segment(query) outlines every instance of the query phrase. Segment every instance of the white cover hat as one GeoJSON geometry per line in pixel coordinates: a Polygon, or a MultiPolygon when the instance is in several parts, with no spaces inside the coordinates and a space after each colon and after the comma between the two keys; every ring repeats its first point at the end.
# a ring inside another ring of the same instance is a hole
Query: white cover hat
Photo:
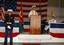
{"type": "Polygon", "coordinates": [[[13,12],[13,10],[12,9],[8,9],[7,12],[13,12]]]}

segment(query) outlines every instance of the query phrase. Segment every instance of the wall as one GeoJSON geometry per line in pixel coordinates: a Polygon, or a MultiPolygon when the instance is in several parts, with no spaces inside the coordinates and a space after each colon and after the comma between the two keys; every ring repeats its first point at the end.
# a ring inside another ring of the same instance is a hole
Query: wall
{"type": "Polygon", "coordinates": [[[51,15],[55,15],[56,17],[57,22],[61,22],[64,18],[64,0],[55,0],[51,1],[53,0],[48,0],[48,20],[51,19],[51,15]]]}

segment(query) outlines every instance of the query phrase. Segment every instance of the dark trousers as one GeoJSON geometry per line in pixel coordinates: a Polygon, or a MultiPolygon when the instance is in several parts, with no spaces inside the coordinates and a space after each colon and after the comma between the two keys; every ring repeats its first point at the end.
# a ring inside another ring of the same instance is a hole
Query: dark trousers
{"type": "Polygon", "coordinates": [[[6,24],[5,27],[5,38],[4,45],[7,45],[7,42],[8,34],[10,34],[10,45],[12,45],[12,41],[13,41],[12,37],[13,25],[9,24],[6,24]],[[12,27],[10,29],[6,27],[8,26],[12,27]]]}
{"type": "Polygon", "coordinates": [[[41,25],[41,34],[48,34],[49,33],[49,29],[45,30],[46,26],[45,28],[46,25],[41,25]]]}
{"type": "Polygon", "coordinates": [[[45,28],[44,30],[45,26],[46,25],[41,25],[41,34],[44,34],[45,32],[45,28]]]}

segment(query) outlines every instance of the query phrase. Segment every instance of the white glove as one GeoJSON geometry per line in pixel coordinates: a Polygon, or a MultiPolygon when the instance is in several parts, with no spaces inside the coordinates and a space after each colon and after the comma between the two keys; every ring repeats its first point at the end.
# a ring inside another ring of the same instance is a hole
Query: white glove
{"type": "Polygon", "coordinates": [[[47,26],[45,26],[45,30],[48,30],[49,29],[49,25],[47,26]]]}
{"type": "Polygon", "coordinates": [[[8,25],[7,28],[10,29],[12,28],[8,25]]]}

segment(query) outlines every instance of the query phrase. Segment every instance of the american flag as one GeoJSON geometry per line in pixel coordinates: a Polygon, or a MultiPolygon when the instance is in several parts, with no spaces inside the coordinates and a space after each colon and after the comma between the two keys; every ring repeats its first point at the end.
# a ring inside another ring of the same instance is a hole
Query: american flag
{"type": "MultiPolygon", "coordinates": [[[[30,26],[29,21],[28,15],[31,9],[32,5],[34,5],[34,3],[37,7],[37,11],[39,14],[40,16],[40,12],[43,19],[43,17],[47,17],[47,10],[48,0],[41,0],[41,4],[40,5],[40,0],[17,0],[17,4],[16,11],[12,13],[14,13],[14,16],[18,17],[19,12],[21,11],[22,12],[21,17],[23,14],[24,21],[23,19],[24,23],[24,26],[25,32],[29,32],[29,24],[30,26]],[[41,6],[41,10],[40,8],[41,6]]],[[[32,44],[26,43],[27,44],[24,43],[23,45],[42,45],[39,43],[30,43],[32,44]]],[[[22,20],[21,18],[20,22],[22,20]]]]}
{"type": "MultiPolygon", "coordinates": [[[[29,32],[29,24],[30,26],[28,15],[31,9],[32,5],[36,4],[34,5],[36,5],[38,14],[41,15],[42,19],[43,17],[47,17],[47,12],[48,0],[16,0],[17,2],[17,4],[16,11],[13,12],[14,16],[18,17],[21,10],[22,15],[21,13],[21,16],[23,16],[24,25],[23,26],[25,30],[23,31],[28,32],[29,32]]],[[[22,18],[20,18],[20,23],[22,20],[22,18]]],[[[13,5],[13,4],[12,3],[12,5],[13,5]]]]}
{"type": "MultiPolygon", "coordinates": [[[[24,19],[20,18],[20,22],[22,23],[22,19],[24,22],[24,28],[28,30],[24,30],[27,31],[29,31],[29,20],[28,15],[31,9],[32,5],[36,4],[34,5],[36,5],[38,14],[41,15],[42,19],[43,17],[47,17],[47,12],[48,0],[16,0],[17,5],[16,9],[17,10],[13,12],[14,16],[18,17],[20,12],[20,10],[22,14],[20,15],[24,17],[22,18],[24,19]]],[[[11,5],[13,5],[12,3],[11,5]]]]}

